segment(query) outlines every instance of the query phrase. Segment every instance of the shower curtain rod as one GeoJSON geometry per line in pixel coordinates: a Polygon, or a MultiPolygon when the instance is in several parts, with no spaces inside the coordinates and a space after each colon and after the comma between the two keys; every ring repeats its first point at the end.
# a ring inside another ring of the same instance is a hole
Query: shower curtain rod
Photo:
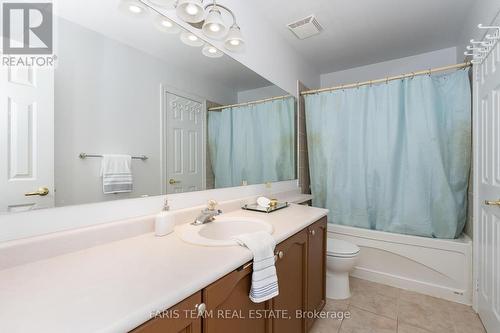
{"type": "Polygon", "coordinates": [[[342,85],[326,88],[304,91],[300,93],[302,96],[312,94],[323,92],[345,89],[352,88],[357,88],[361,86],[370,85],[378,83],[386,83],[390,81],[402,79],[407,78],[413,78],[414,76],[425,75],[430,75],[433,73],[456,69],[466,68],[471,66],[471,62],[467,62],[463,63],[457,64],[437,68],[413,72],[396,76],[389,77],[373,80],[368,81],[342,85]]]}
{"type": "Polygon", "coordinates": [[[282,96],[278,96],[264,99],[242,103],[235,104],[223,106],[214,107],[208,108],[208,111],[218,111],[226,108],[230,108],[235,107],[244,106],[261,103],[291,97],[291,95],[284,95],[282,96]]]}

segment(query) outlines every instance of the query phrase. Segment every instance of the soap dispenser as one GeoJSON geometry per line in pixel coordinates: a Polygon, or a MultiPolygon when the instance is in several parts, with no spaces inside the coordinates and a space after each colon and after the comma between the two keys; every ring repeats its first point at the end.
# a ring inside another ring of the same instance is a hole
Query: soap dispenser
{"type": "Polygon", "coordinates": [[[163,210],[156,216],[155,223],[155,235],[159,237],[169,234],[173,231],[175,224],[174,214],[170,210],[168,203],[168,199],[165,199],[163,210]]]}

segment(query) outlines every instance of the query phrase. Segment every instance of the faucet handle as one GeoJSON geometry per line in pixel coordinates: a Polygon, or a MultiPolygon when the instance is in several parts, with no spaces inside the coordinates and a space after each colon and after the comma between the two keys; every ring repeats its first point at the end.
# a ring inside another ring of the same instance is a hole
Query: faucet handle
{"type": "Polygon", "coordinates": [[[209,200],[207,203],[207,209],[211,211],[215,210],[215,209],[218,204],[219,203],[215,200],[209,200]]]}

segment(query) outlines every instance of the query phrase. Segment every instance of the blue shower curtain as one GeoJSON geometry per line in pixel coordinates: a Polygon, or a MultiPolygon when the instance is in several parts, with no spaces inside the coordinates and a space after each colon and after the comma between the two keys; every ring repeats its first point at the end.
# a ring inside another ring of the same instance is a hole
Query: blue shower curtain
{"type": "Polygon", "coordinates": [[[467,196],[471,149],[471,96],[468,72],[461,70],[453,73],[437,76],[419,76],[377,85],[310,95],[306,95],[306,117],[311,183],[314,206],[329,208],[329,222],[345,225],[398,233],[440,238],[457,238],[463,230],[467,215],[467,196]]]}
{"type": "Polygon", "coordinates": [[[215,188],[235,186],[240,186],[244,180],[249,184],[255,184],[294,179],[295,175],[295,105],[293,97],[278,100],[244,106],[223,109],[221,112],[208,112],[208,148],[215,181],[215,188]]]}

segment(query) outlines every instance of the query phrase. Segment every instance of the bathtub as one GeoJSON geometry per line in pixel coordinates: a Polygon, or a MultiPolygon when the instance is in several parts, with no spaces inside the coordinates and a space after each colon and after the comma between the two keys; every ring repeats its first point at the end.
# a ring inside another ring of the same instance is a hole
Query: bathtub
{"type": "Polygon", "coordinates": [[[351,275],[356,277],[445,299],[469,305],[472,303],[472,243],[471,238],[464,234],[459,238],[454,240],[438,239],[398,234],[339,225],[328,223],[328,237],[346,240],[358,245],[361,249],[356,267],[351,275]]]}

